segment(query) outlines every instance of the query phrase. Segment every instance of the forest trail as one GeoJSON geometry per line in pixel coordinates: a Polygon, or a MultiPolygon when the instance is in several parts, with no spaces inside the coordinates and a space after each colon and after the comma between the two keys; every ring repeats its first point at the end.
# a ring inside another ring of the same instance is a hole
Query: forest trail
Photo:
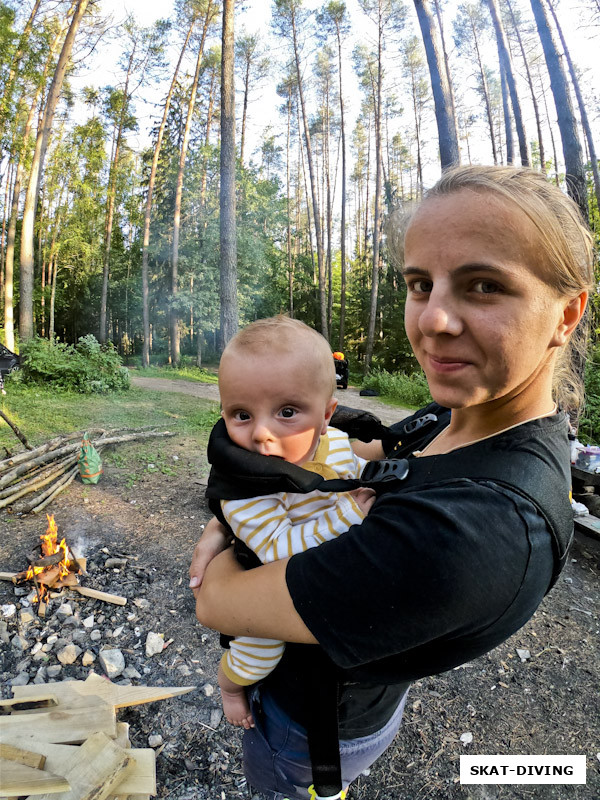
{"type": "MultiPolygon", "coordinates": [[[[136,387],[156,391],[177,392],[219,402],[219,394],[217,385],[169,378],[154,378],[131,375],[131,384],[136,387]]],[[[412,413],[409,409],[388,405],[375,397],[364,397],[359,395],[359,389],[350,386],[345,390],[337,390],[336,394],[339,404],[371,412],[377,416],[383,423],[388,425],[398,421],[412,413]]]]}

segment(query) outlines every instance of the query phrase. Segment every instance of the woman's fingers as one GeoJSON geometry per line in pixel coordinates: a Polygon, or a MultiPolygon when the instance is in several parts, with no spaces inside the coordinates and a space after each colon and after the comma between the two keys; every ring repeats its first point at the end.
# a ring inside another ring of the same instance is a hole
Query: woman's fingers
{"type": "Polygon", "coordinates": [[[206,526],[202,535],[195,547],[189,572],[190,576],[190,580],[189,587],[196,593],[202,582],[207,567],[214,557],[223,551],[229,544],[229,536],[226,530],[216,518],[212,518],[206,526]]]}

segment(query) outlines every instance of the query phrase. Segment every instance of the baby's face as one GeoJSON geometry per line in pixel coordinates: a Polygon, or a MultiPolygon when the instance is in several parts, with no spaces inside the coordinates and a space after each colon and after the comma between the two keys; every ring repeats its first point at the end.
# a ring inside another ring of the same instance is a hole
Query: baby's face
{"type": "Polygon", "coordinates": [[[315,385],[315,376],[292,354],[270,357],[234,352],[224,354],[219,371],[219,386],[223,416],[230,438],[237,444],[247,450],[271,456],[278,456],[291,463],[299,465],[313,457],[321,434],[325,432],[337,402],[324,387],[315,385]]]}

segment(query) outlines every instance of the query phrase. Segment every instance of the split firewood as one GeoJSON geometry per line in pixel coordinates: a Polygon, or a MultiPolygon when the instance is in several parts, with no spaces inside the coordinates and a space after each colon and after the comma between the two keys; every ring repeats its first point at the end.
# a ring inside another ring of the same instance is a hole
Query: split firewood
{"type": "Polygon", "coordinates": [[[13,572],[0,572],[0,580],[9,581],[14,583],[19,573],[13,572]]]}
{"type": "Polygon", "coordinates": [[[52,743],[81,743],[94,733],[100,731],[111,737],[116,736],[116,719],[114,707],[106,703],[101,704],[93,703],[72,709],[51,710],[32,713],[15,713],[5,716],[0,716],[0,741],[20,741],[25,749],[36,739],[52,743]]]}
{"type": "Polygon", "coordinates": [[[56,775],[49,771],[35,768],[21,763],[0,758],[0,795],[8,796],[37,795],[53,797],[60,793],[70,792],[71,786],[68,780],[60,775],[56,775]]]}
{"type": "Polygon", "coordinates": [[[13,698],[0,701],[0,715],[15,714],[33,712],[35,713],[48,708],[55,708],[58,704],[58,698],[56,694],[47,692],[40,691],[39,685],[37,691],[28,696],[21,698],[14,696],[13,698]]]}
{"type": "Polygon", "coordinates": [[[102,600],[102,601],[118,605],[126,605],[127,601],[126,597],[108,593],[90,588],[81,586],[73,586],[72,589],[81,595],[89,598],[102,600]]]}
{"type": "MultiPolygon", "coordinates": [[[[118,685],[92,672],[85,681],[71,681],[51,684],[52,695],[56,697],[58,704],[67,708],[73,705],[77,697],[96,696],[116,709],[133,706],[184,695],[197,687],[191,686],[178,687],[118,685]]],[[[14,699],[31,699],[42,694],[44,684],[13,687],[14,699]]]]}
{"type": "MultiPolygon", "coordinates": [[[[155,751],[150,748],[131,748],[128,740],[125,748],[119,738],[112,740],[114,744],[125,752],[131,761],[127,770],[115,785],[113,794],[118,796],[134,794],[145,794],[152,795],[156,794],[156,766],[155,751]]],[[[58,775],[66,775],[73,764],[81,748],[75,745],[54,744],[37,740],[28,745],[34,752],[30,753],[39,759],[45,757],[45,769],[58,775]]]]}
{"type": "MultiPolygon", "coordinates": [[[[87,739],[80,747],[75,749],[65,776],[71,787],[69,791],[53,796],[49,795],[47,800],[102,800],[115,793],[114,789],[122,781],[133,762],[129,751],[124,750],[116,745],[112,740],[102,733],[95,733],[87,739]]],[[[41,800],[46,800],[46,795],[42,795],[41,800]]]]}
{"type": "Polygon", "coordinates": [[[43,769],[45,764],[46,759],[45,755],[35,752],[24,750],[11,744],[4,743],[0,743],[0,758],[26,765],[35,769],[43,769]]]}

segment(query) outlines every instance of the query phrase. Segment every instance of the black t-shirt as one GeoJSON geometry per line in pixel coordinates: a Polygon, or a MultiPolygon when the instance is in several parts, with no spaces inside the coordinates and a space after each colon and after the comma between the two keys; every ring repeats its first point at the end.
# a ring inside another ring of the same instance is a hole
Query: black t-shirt
{"type": "MultiPolygon", "coordinates": [[[[286,580],[295,608],[333,663],[348,673],[340,710],[340,737],[353,738],[376,731],[389,717],[402,691],[411,680],[447,670],[491,650],[515,632],[531,617],[548,589],[554,564],[551,535],[534,504],[515,491],[488,480],[453,479],[430,485],[385,493],[379,496],[365,520],[337,539],[293,557],[287,567],[286,580]]],[[[302,723],[303,673],[311,662],[310,646],[289,646],[286,656],[272,677],[274,695],[302,723]]],[[[502,435],[517,448],[531,436],[559,454],[567,453],[566,425],[561,414],[524,425],[502,435]]],[[[417,446],[423,448],[439,428],[424,436],[417,446]]]]}

